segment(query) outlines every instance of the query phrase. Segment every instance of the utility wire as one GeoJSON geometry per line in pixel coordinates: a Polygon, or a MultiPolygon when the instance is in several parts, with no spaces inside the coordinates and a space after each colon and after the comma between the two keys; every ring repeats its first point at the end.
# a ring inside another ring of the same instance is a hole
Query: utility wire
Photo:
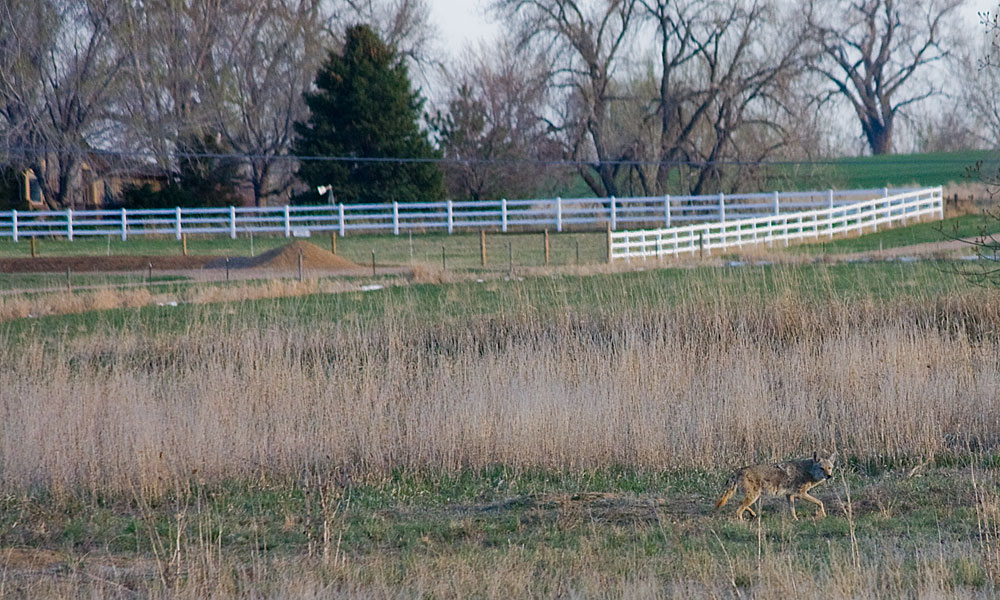
{"type": "MultiPolygon", "coordinates": [[[[702,161],[696,160],[636,160],[632,159],[602,160],[535,159],[527,158],[444,158],[345,156],[315,156],[282,154],[276,155],[262,154],[171,151],[172,157],[188,159],[212,159],[246,161],[257,161],[261,160],[282,161],[385,164],[526,165],[538,165],[571,167],[609,165],[614,166],[687,166],[701,168],[713,166],[725,167],[754,166],[758,167],[827,166],[860,166],[872,164],[870,158],[858,157],[794,160],[747,161],[729,160],[702,161]]],[[[68,147],[34,147],[16,146],[5,150],[8,155],[29,156],[56,154],[80,156],[98,156],[125,159],[158,159],[155,153],[143,151],[122,151],[68,147]]],[[[972,165],[983,160],[957,157],[935,157],[923,155],[892,155],[890,159],[897,157],[910,165],[936,164],[941,165],[972,165]]],[[[999,154],[988,162],[1000,161],[999,154]]]]}

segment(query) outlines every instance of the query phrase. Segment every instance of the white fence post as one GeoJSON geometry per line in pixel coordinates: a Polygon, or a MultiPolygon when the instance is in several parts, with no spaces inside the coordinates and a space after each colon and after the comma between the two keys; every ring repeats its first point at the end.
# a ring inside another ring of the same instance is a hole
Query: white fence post
{"type": "Polygon", "coordinates": [[[556,222],[557,232],[562,232],[562,202],[561,197],[557,197],[555,201],[556,205],[556,222]]]}
{"type": "Polygon", "coordinates": [[[343,203],[339,203],[338,207],[339,225],[339,233],[340,237],[344,237],[346,232],[345,215],[344,207],[343,203]]]}
{"type": "Polygon", "coordinates": [[[236,222],[236,214],[234,206],[230,206],[230,235],[231,239],[236,239],[237,235],[236,222]]]}
{"type": "Polygon", "coordinates": [[[291,237],[290,211],[290,207],[286,204],[284,207],[283,216],[284,214],[284,234],[286,238],[291,237]]]}
{"type": "Polygon", "coordinates": [[[617,226],[616,201],[615,197],[611,195],[610,200],[610,212],[611,228],[613,231],[616,230],[617,226]]]}
{"type": "Polygon", "coordinates": [[[399,218],[398,201],[393,201],[393,234],[399,236],[399,218]]]}
{"type": "Polygon", "coordinates": [[[665,221],[665,227],[670,229],[671,225],[671,209],[670,205],[671,201],[669,193],[667,194],[664,201],[665,221]]]}
{"type": "Polygon", "coordinates": [[[126,209],[122,207],[121,212],[121,240],[126,242],[127,238],[127,218],[126,209]]]}
{"type": "Polygon", "coordinates": [[[175,234],[176,240],[180,241],[182,238],[182,213],[180,207],[175,207],[175,234]]]}
{"type": "Polygon", "coordinates": [[[19,241],[18,217],[18,213],[17,210],[12,210],[12,235],[14,243],[19,241]]]}
{"type": "Polygon", "coordinates": [[[447,223],[448,233],[450,236],[453,232],[454,225],[453,222],[453,205],[452,200],[448,199],[447,202],[447,223]]]}
{"type": "Polygon", "coordinates": [[[71,208],[66,210],[67,222],[67,236],[69,241],[73,241],[74,235],[72,214],[73,212],[71,208]]]}
{"type": "Polygon", "coordinates": [[[501,231],[505,233],[507,232],[508,211],[506,198],[501,198],[501,231]]]}
{"type": "Polygon", "coordinates": [[[779,192],[775,191],[773,196],[774,212],[776,216],[780,214],[780,203],[779,205],[780,196],[779,192]]]}
{"type": "Polygon", "coordinates": [[[719,197],[719,206],[720,222],[725,222],[726,220],[725,202],[725,198],[724,194],[720,192],[719,197]]]}

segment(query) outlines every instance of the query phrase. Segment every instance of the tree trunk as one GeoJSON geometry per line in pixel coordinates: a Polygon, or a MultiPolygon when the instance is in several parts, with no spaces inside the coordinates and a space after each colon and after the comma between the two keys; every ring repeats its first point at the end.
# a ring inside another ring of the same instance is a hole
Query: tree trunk
{"type": "Polygon", "coordinates": [[[873,155],[884,155],[892,152],[892,139],[893,127],[891,119],[886,125],[877,120],[871,120],[864,128],[866,137],[873,155]]]}

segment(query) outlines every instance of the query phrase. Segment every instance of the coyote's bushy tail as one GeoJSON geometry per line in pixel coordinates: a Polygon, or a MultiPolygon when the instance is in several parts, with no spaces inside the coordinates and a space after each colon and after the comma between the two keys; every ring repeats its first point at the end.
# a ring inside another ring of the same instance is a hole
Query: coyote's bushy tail
{"type": "Polygon", "coordinates": [[[738,472],[730,477],[727,482],[727,486],[721,497],[719,499],[716,504],[716,509],[720,508],[726,504],[733,496],[736,492],[742,473],[738,472]]]}

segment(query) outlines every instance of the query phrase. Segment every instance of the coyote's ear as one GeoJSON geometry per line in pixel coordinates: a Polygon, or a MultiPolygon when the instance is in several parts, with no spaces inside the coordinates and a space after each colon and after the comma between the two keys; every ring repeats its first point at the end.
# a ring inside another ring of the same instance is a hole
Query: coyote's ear
{"type": "Polygon", "coordinates": [[[834,462],[839,452],[835,451],[829,456],[828,460],[831,462],[834,462]]]}
{"type": "Polygon", "coordinates": [[[813,460],[817,462],[819,461],[818,454],[818,452],[814,451],[813,460]]]}

